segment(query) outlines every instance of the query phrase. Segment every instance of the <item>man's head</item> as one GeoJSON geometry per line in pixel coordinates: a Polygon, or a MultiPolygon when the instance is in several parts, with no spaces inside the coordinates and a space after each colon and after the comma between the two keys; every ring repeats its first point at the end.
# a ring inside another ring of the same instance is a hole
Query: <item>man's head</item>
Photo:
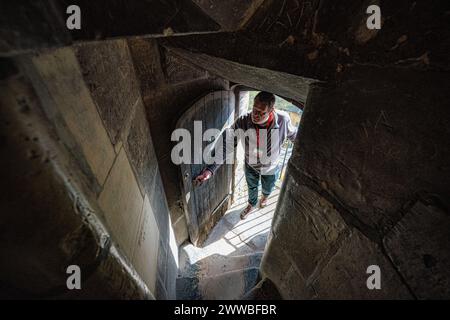
{"type": "Polygon", "coordinates": [[[261,91],[255,96],[254,103],[252,111],[252,121],[256,124],[262,124],[266,122],[269,118],[270,113],[273,111],[275,103],[275,97],[272,93],[261,91]]]}

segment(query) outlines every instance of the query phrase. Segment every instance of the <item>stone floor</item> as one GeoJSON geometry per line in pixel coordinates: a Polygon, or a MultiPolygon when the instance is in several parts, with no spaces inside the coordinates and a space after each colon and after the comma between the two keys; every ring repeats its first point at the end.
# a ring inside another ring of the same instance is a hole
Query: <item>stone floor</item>
{"type": "MultiPolygon", "coordinates": [[[[179,251],[180,268],[177,283],[177,299],[224,299],[231,300],[240,299],[255,286],[258,280],[258,270],[269,233],[281,186],[281,179],[277,181],[275,188],[268,200],[266,208],[259,208],[248,215],[245,220],[240,220],[240,213],[247,204],[247,187],[243,173],[243,165],[241,161],[236,174],[235,196],[233,204],[213,229],[202,247],[196,247],[189,243],[182,246],[179,251]]],[[[261,196],[261,185],[258,192],[261,196]]]]}

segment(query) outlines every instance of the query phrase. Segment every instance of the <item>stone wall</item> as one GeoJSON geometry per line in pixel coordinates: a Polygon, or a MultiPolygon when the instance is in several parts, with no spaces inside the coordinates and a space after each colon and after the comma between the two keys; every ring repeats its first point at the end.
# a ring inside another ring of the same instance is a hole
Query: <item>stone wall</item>
{"type": "MultiPolygon", "coordinates": [[[[126,40],[104,42],[79,45],[74,48],[81,67],[86,84],[89,88],[98,108],[100,115],[111,140],[116,149],[123,148],[128,158],[129,166],[133,169],[137,187],[144,201],[144,205],[153,213],[147,217],[141,217],[140,224],[142,228],[147,224],[150,229],[147,232],[151,239],[144,236],[145,231],[139,231],[137,238],[137,242],[130,246],[135,250],[139,250],[133,255],[152,261],[151,269],[147,266],[146,274],[153,270],[157,270],[157,274],[149,274],[153,282],[157,283],[158,291],[157,298],[174,298],[175,280],[177,272],[177,265],[178,257],[176,245],[170,246],[171,227],[168,207],[157,160],[146,112],[141,96],[139,84],[135,71],[134,63],[126,40]],[[148,259],[148,252],[153,252],[153,256],[148,259]],[[145,248],[145,240],[150,247],[145,248]],[[138,239],[141,236],[143,241],[138,239]]],[[[106,203],[113,204],[113,199],[106,199],[106,203]]],[[[125,170],[119,169],[120,174],[124,174],[125,170]]],[[[129,218],[125,218],[126,224],[130,222],[129,218]]],[[[121,185],[122,181],[118,181],[115,185],[121,185]]],[[[117,209],[126,213],[125,209],[117,209]]],[[[111,194],[115,199],[117,195],[111,194]]]]}
{"type": "MultiPolygon", "coordinates": [[[[160,299],[174,298],[178,255],[167,204],[145,111],[128,46],[125,40],[83,44],[17,58],[19,65],[31,81],[59,144],[63,146],[79,169],[81,177],[73,177],[85,181],[85,187],[80,196],[88,198],[98,207],[94,214],[105,227],[118,251],[128,267],[135,270],[153,296],[160,299]]],[[[45,196],[41,201],[48,201],[45,196]]]]}
{"type": "MultiPolygon", "coordinates": [[[[1,147],[1,172],[2,178],[1,199],[1,217],[2,239],[0,247],[1,256],[0,267],[2,278],[0,282],[0,296],[5,299],[53,299],[57,298],[84,299],[146,299],[155,297],[122,252],[121,246],[111,235],[100,214],[102,211],[96,200],[96,195],[92,190],[92,181],[87,178],[77,160],[58,134],[56,129],[44,114],[41,102],[28,78],[13,67],[14,72],[1,80],[0,110],[2,119],[0,127],[1,147]],[[78,265],[81,271],[81,290],[68,290],[66,283],[68,275],[66,271],[69,265],[78,265]]],[[[14,67],[14,63],[2,61],[3,63],[14,67]]]]}
{"type": "Polygon", "coordinates": [[[273,222],[273,229],[262,263],[262,274],[274,282],[283,297],[287,299],[331,298],[350,299],[449,298],[450,224],[448,191],[450,190],[448,161],[450,154],[448,143],[450,136],[448,121],[450,114],[446,106],[450,90],[445,74],[437,72],[424,72],[398,68],[359,67],[352,70],[335,85],[316,84],[312,86],[302,119],[302,130],[297,139],[288,169],[288,173],[273,222]],[[381,290],[369,290],[366,285],[367,269],[371,265],[378,265],[381,270],[381,290]]]}

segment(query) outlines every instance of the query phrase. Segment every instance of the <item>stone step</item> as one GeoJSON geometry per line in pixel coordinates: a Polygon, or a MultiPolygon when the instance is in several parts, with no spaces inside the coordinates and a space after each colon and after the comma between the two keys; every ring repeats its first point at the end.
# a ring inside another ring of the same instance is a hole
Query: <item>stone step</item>
{"type": "Polygon", "coordinates": [[[280,300],[283,298],[276,287],[273,282],[266,278],[258,282],[253,288],[243,295],[242,299],[245,300],[280,300]]]}
{"type": "Polygon", "coordinates": [[[240,299],[257,284],[259,272],[259,268],[247,268],[245,269],[228,272],[211,277],[206,277],[200,280],[198,284],[199,291],[203,299],[212,300],[220,299],[227,300],[236,300],[240,299]]]}
{"type": "Polygon", "coordinates": [[[190,277],[195,275],[202,276],[210,276],[230,271],[253,267],[259,267],[262,257],[263,251],[255,252],[232,256],[226,256],[218,254],[213,254],[200,259],[192,264],[188,255],[184,252],[180,252],[179,274],[182,276],[186,276],[190,277]]]}
{"type": "Polygon", "coordinates": [[[238,270],[226,272],[213,276],[200,278],[196,277],[182,277],[177,279],[177,299],[186,300],[213,300],[217,299],[234,300],[240,299],[257,284],[259,272],[259,268],[247,268],[238,270]]]}
{"type": "Polygon", "coordinates": [[[200,262],[199,267],[199,277],[212,277],[223,274],[229,272],[242,270],[250,268],[259,268],[261,261],[262,257],[262,253],[258,253],[231,257],[221,256],[211,257],[211,259],[206,259],[200,262]]]}

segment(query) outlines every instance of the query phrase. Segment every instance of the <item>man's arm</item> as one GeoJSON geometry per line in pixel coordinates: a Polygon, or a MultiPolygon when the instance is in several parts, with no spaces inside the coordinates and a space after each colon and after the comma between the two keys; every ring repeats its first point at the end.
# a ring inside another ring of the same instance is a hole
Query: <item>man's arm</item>
{"type": "Polygon", "coordinates": [[[292,142],[294,142],[297,134],[298,133],[300,129],[300,124],[298,128],[297,128],[294,126],[293,126],[289,115],[288,117],[287,126],[287,139],[288,139],[292,142]]]}
{"type": "MultiPolygon", "coordinates": [[[[224,164],[227,158],[233,154],[235,149],[237,145],[237,140],[234,135],[234,131],[236,127],[236,123],[230,127],[224,130],[220,137],[216,141],[222,140],[222,158],[219,163],[215,162],[211,164],[209,164],[206,168],[213,174],[224,164]],[[227,135],[227,131],[231,131],[229,135],[227,135]],[[228,141],[231,137],[232,141],[228,141]]],[[[214,158],[216,155],[216,144],[211,154],[214,158]]]]}
{"type": "Polygon", "coordinates": [[[197,177],[194,178],[194,184],[197,185],[201,184],[205,181],[209,179],[220,167],[226,161],[227,157],[231,155],[234,151],[237,145],[237,139],[234,134],[235,129],[240,128],[240,117],[230,127],[226,128],[218,138],[214,146],[211,156],[215,158],[215,153],[217,141],[222,140],[223,148],[222,159],[219,163],[215,162],[206,166],[197,177]],[[233,137],[233,142],[234,148],[228,140],[227,131],[230,130],[234,133],[230,136],[233,137]]]}

